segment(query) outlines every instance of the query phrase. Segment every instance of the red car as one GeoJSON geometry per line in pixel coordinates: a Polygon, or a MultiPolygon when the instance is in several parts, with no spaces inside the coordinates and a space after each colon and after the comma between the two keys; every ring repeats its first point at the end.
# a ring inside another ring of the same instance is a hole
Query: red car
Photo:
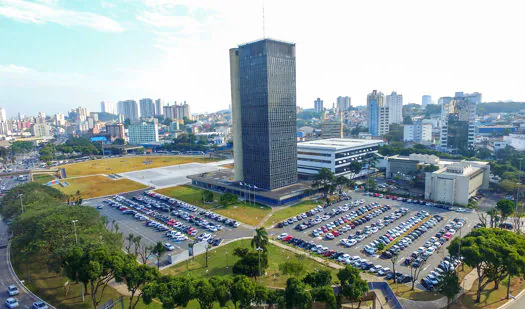
{"type": "Polygon", "coordinates": [[[330,232],[336,237],[340,236],[340,232],[336,231],[335,231],[330,232]]]}
{"type": "Polygon", "coordinates": [[[390,195],[385,195],[387,196],[384,198],[389,199],[392,197],[390,195]]]}
{"type": "Polygon", "coordinates": [[[281,239],[284,243],[285,242],[290,241],[293,237],[291,235],[287,235],[287,236],[281,239]]]}

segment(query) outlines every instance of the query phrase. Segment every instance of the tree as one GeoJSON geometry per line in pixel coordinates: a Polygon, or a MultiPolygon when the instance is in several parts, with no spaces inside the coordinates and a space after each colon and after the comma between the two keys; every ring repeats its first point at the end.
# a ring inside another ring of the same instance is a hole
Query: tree
{"type": "Polygon", "coordinates": [[[335,296],[333,288],[330,286],[321,286],[314,288],[310,291],[312,296],[313,301],[327,302],[329,309],[336,309],[337,307],[337,303],[336,296],[335,296]]]}
{"type": "Polygon", "coordinates": [[[410,272],[410,276],[412,277],[411,284],[411,290],[413,291],[415,288],[415,282],[417,282],[422,271],[427,262],[426,260],[422,260],[422,261],[419,266],[419,267],[416,268],[412,266],[409,266],[410,272]]]}
{"type": "Polygon", "coordinates": [[[327,168],[321,168],[318,173],[314,177],[313,187],[321,187],[325,189],[326,190],[328,190],[335,180],[335,177],[331,170],[327,168]]]}
{"type": "Polygon", "coordinates": [[[251,242],[251,244],[252,248],[256,249],[260,247],[261,248],[265,250],[267,249],[268,241],[268,234],[264,227],[260,227],[260,228],[255,229],[255,234],[251,242]]]}
{"type": "MultiPolygon", "coordinates": [[[[262,251],[260,254],[256,251],[249,251],[234,264],[233,269],[234,274],[244,275],[250,277],[258,277],[259,273],[259,257],[260,259],[260,269],[262,273],[268,266],[268,262],[267,251],[262,251]]],[[[234,252],[235,255],[238,252],[234,252]]]]}
{"type": "Polygon", "coordinates": [[[130,254],[131,252],[131,247],[133,246],[135,237],[133,233],[131,233],[126,237],[127,243],[125,247],[127,253],[130,254]]]}
{"type": "Polygon", "coordinates": [[[255,295],[253,300],[257,305],[261,305],[265,303],[267,301],[268,297],[268,290],[265,286],[261,284],[257,284],[255,287],[255,295]]]}
{"type": "Polygon", "coordinates": [[[145,286],[143,293],[143,299],[144,303],[149,304],[153,301],[153,298],[158,298],[162,303],[162,307],[165,309],[170,309],[176,307],[187,307],[189,302],[194,299],[196,294],[195,289],[196,285],[192,278],[180,276],[161,276],[156,281],[145,286]]]}
{"type": "Polygon", "coordinates": [[[325,286],[331,286],[332,274],[330,270],[325,269],[321,269],[321,270],[310,272],[304,277],[302,281],[305,283],[309,285],[313,288],[325,286]]]}
{"type": "Polygon", "coordinates": [[[112,144],[115,145],[125,145],[125,140],[121,138],[118,138],[114,140],[112,144]]]}
{"type": "Polygon", "coordinates": [[[368,290],[368,286],[367,282],[360,277],[360,271],[356,268],[349,265],[342,269],[338,272],[337,276],[341,283],[341,292],[343,296],[344,296],[353,302],[359,301],[358,308],[361,303],[361,298],[368,290]]]}
{"type": "Polygon", "coordinates": [[[385,245],[384,244],[380,242],[380,244],[379,242],[376,246],[376,248],[380,253],[385,247],[385,245]]]}
{"type": "Polygon", "coordinates": [[[195,285],[195,295],[201,309],[213,309],[214,302],[216,301],[215,292],[214,288],[209,282],[209,281],[205,279],[200,279],[202,280],[197,281],[195,285]]]}
{"type": "Polygon", "coordinates": [[[399,256],[397,255],[393,255],[391,259],[390,259],[392,263],[392,270],[394,275],[393,277],[395,281],[397,277],[396,276],[396,266],[399,256]]]}
{"type": "Polygon", "coordinates": [[[231,293],[232,297],[232,301],[237,309],[237,302],[241,309],[249,308],[252,302],[255,298],[255,283],[245,276],[236,276],[233,281],[231,293]]]}
{"type": "Polygon", "coordinates": [[[363,165],[361,162],[357,161],[352,161],[349,166],[349,168],[353,176],[352,178],[354,177],[361,172],[363,165]]]}
{"type": "Polygon", "coordinates": [[[279,270],[281,274],[286,275],[292,275],[296,277],[298,277],[304,270],[304,264],[298,261],[293,260],[289,260],[279,264],[279,270]]]}
{"type": "Polygon", "coordinates": [[[461,291],[461,288],[457,272],[450,270],[444,272],[436,287],[437,291],[446,297],[447,297],[447,309],[450,308],[450,304],[452,299],[461,291]]]}
{"type": "Polygon", "coordinates": [[[238,201],[238,197],[236,194],[230,193],[226,193],[220,196],[219,203],[220,205],[225,206],[239,202],[238,201]]]}
{"type": "Polygon", "coordinates": [[[285,300],[286,308],[291,309],[305,309],[309,308],[312,301],[312,297],[310,293],[306,288],[305,284],[296,278],[289,278],[286,283],[285,296],[285,300]]]}
{"type": "Polygon", "coordinates": [[[161,241],[157,242],[151,251],[151,253],[157,256],[157,268],[160,269],[160,261],[161,257],[167,250],[162,243],[161,241]]]}
{"type": "Polygon", "coordinates": [[[220,277],[214,276],[209,279],[210,284],[214,287],[215,291],[215,295],[216,299],[220,306],[221,307],[227,307],[227,302],[232,299],[231,298],[231,294],[232,286],[233,283],[231,279],[227,277],[220,277]]]}
{"type": "Polygon", "coordinates": [[[213,193],[211,191],[207,190],[203,190],[201,196],[202,194],[202,202],[205,203],[211,203],[213,200],[213,193]]]}
{"type": "Polygon", "coordinates": [[[284,308],[285,305],[284,290],[270,290],[268,291],[267,302],[268,308],[272,309],[274,305],[278,305],[278,308],[284,308]]]}
{"type": "Polygon", "coordinates": [[[103,298],[105,289],[110,281],[114,279],[121,272],[125,263],[122,251],[113,251],[106,247],[101,245],[92,245],[83,249],[76,247],[68,251],[65,256],[63,262],[63,267],[69,279],[84,283],[84,287],[89,290],[93,306],[97,308],[103,298]]]}
{"type": "Polygon", "coordinates": [[[143,290],[145,286],[151,283],[156,280],[159,274],[158,270],[154,268],[144,264],[140,265],[138,263],[133,255],[129,255],[120,273],[116,277],[117,281],[122,281],[127,285],[128,290],[131,294],[129,298],[129,309],[134,309],[143,295],[143,290]]]}
{"type": "Polygon", "coordinates": [[[511,201],[506,199],[503,199],[498,201],[496,205],[496,209],[498,210],[501,215],[501,222],[505,222],[508,217],[513,213],[514,213],[514,202],[511,201]]]}
{"type": "Polygon", "coordinates": [[[409,125],[413,124],[413,121],[411,117],[409,116],[404,116],[403,119],[403,124],[405,125],[409,125]]]}

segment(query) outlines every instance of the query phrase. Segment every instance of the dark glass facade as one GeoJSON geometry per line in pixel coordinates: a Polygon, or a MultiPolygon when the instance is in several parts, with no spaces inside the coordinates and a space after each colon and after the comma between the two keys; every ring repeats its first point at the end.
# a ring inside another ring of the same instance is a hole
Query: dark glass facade
{"type": "Polygon", "coordinates": [[[296,98],[296,73],[295,44],[266,39],[261,41],[239,46],[239,65],[241,116],[243,151],[243,173],[245,182],[263,189],[271,190],[296,183],[297,179],[296,98]]]}

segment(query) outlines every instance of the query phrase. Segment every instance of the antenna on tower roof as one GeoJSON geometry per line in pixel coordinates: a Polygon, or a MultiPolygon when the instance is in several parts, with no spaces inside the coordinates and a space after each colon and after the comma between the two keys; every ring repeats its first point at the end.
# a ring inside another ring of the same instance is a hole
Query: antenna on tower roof
{"type": "Polygon", "coordinates": [[[262,0],[262,21],[263,35],[263,39],[265,39],[266,38],[265,33],[265,15],[264,4],[264,0],[262,0]]]}

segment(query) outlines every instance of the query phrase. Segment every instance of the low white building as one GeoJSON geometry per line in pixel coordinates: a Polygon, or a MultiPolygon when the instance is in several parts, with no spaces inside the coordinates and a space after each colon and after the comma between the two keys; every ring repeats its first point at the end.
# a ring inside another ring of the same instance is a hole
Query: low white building
{"type": "Polygon", "coordinates": [[[489,189],[490,171],[490,166],[487,162],[467,161],[453,163],[431,173],[429,171],[425,176],[425,199],[432,200],[438,202],[454,205],[467,205],[470,197],[476,195],[479,189],[489,189]]]}
{"type": "Polygon", "coordinates": [[[516,150],[523,151],[525,150],[525,134],[509,134],[508,136],[504,136],[504,141],[510,146],[516,149],[516,150]]]}
{"type": "Polygon", "coordinates": [[[139,122],[141,123],[129,125],[128,130],[129,144],[133,145],[137,145],[149,143],[158,142],[159,141],[158,132],[158,124],[155,122],[139,122]]]}
{"type": "Polygon", "coordinates": [[[346,139],[341,138],[333,138],[297,143],[298,165],[298,174],[305,176],[312,176],[318,174],[319,170],[323,168],[327,168],[333,172],[337,176],[344,175],[353,178],[361,175],[353,175],[349,169],[351,162],[356,161],[362,161],[377,153],[379,146],[384,142],[380,140],[346,139]]]}

